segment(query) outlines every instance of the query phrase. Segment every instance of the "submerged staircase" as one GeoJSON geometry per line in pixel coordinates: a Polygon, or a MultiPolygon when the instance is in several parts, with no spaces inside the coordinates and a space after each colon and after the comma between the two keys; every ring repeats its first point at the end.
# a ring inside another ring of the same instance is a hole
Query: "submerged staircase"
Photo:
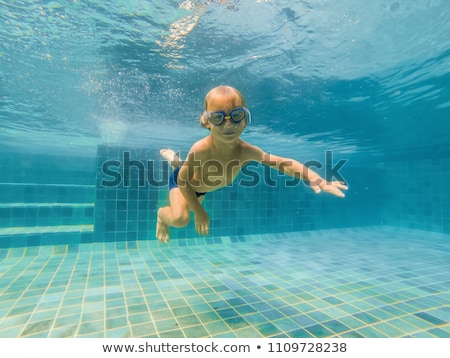
{"type": "Polygon", "coordinates": [[[36,246],[41,245],[77,244],[91,241],[94,229],[95,185],[55,184],[15,183],[0,183],[0,248],[11,247],[36,246]]]}

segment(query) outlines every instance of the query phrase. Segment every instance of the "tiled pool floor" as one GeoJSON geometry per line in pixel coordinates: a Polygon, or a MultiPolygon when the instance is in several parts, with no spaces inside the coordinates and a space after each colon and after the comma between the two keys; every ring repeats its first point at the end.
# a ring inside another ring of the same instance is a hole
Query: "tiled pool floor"
{"type": "Polygon", "coordinates": [[[95,244],[0,250],[0,337],[292,337],[450,337],[450,235],[394,228],[368,227],[360,228],[212,239],[202,244],[201,240],[181,240],[164,246],[154,242],[95,244]]]}

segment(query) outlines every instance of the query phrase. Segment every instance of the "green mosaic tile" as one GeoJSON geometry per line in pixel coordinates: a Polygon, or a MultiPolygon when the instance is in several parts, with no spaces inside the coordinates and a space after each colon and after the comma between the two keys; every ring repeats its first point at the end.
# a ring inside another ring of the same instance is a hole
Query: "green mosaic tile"
{"type": "Polygon", "coordinates": [[[328,329],[324,326],[320,324],[315,324],[317,325],[310,326],[305,328],[305,330],[312,334],[314,337],[319,338],[323,338],[333,336],[333,332],[328,329]]]}
{"type": "Polygon", "coordinates": [[[362,321],[352,316],[346,316],[341,318],[338,320],[351,329],[355,329],[365,326],[365,322],[362,321]]]}
{"type": "Polygon", "coordinates": [[[274,336],[280,333],[282,333],[280,329],[273,324],[271,323],[265,323],[255,327],[260,333],[263,337],[269,337],[274,336]]]}
{"type": "Polygon", "coordinates": [[[204,324],[205,327],[211,336],[215,336],[219,334],[220,334],[231,331],[230,330],[230,328],[225,322],[221,321],[216,321],[212,322],[204,324]]]}
{"type": "Polygon", "coordinates": [[[381,332],[378,330],[372,327],[363,327],[365,328],[358,329],[356,332],[366,338],[385,338],[389,337],[388,335],[383,332],[381,332]]]}
{"type": "Polygon", "coordinates": [[[22,337],[29,337],[37,333],[43,333],[45,336],[51,327],[53,323],[53,320],[45,320],[47,321],[42,321],[26,324],[26,325],[20,335],[22,337]]]}
{"type": "Polygon", "coordinates": [[[437,337],[442,338],[450,338],[450,333],[448,331],[438,328],[433,328],[434,329],[430,329],[428,332],[437,337]]]}
{"type": "Polygon", "coordinates": [[[235,335],[240,338],[260,338],[264,336],[254,327],[249,327],[240,329],[234,331],[235,335]]]}
{"type": "Polygon", "coordinates": [[[437,249],[430,238],[421,234],[397,232],[391,241],[385,232],[365,227],[359,230],[329,231],[283,234],[283,240],[277,240],[275,234],[256,239],[210,245],[198,241],[182,247],[171,247],[154,242],[85,244],[54,248],[46,247],[31,250],[17,249],[3,250],[0,260],[0,337],[179,337],[362,337],[406,336],[417,337],[446,337],[450,330],[448,322],[450,314],[445,308],[450,296],[448,285],[443,285],[450,273],[447,257],[450,245],[448,240],[437,249]],[[334,255],[348,258],[344,261],[323,261],[332,246],[334,255]],[[389,259],[380,251],[368,250],[381,238],[389,259]],[[416,250],[403,251],[405,242],[411,248],[416,250]],[[276,270],[281,261],[284,269],[276,270]],[[338,239],[340,246],[333,245],[338,239]]]}
{"type": "Polygon", "coordinates": [[[314,338],[314,335],[304,329],[298,329],[288,332],[287,333],[288,336],[292,338],[314,338]]]}
{"type": "Polygon", "coordinates": [[[343,323],[337,320],[331,320],[333,321],[324,322],[321,324],[325,327],[335,333],[339,334],[346,331],[347,331],[351,329],[343,323]]]}
{"type": "Polygon", "coordinates": [[[186,337],[195,338],[199,338],[208,337],[210,336],[208,332],[204,326],[202,325],[197,325],[191,327],[183,328],[184,333],[186,337]]]}
{"type": "Polygon", "coordinates": [[[107,329],[104,334],[105,338],[128,338],[132,337],[132,333],[130,328],[128,327],[118,327],[120,328],[111,329],[107,329]]]}
{"type": "Polygon", "coordinates": [[[339,337],[344,338],[363,338],[365,337],[361,334],[354,331],[349,331],[351,332],[346,332],[340,335],[339,337]]]}
{"type": "Polygon", "coordinates": [[[153,323],[145,322],[144,323],[138,324],[132,324],[131,328],[132,336],[142,338],[146,337],[147,338],[156,337],[156,329],[153,323]]]}
{"type": "Polygon", "coordinates": [[[173,330],[167,331],[159,333],[159,337],[162,338],[184,338],[186,337],[182,330],[180,329],[175,329],[173,330]]]}
{"type": "Polygon", "coordinates": [[[48,336],[50,338],[70,338],[74,337],[77,331],[78,325],[64,325],[64,326],[60,328],[56,328],[52,329],[48,336]]]}
{"type": "Polygon", "coordinates": [[[388,336],[386,337],[400,337],[406,334],[408,332],[404,332],[386,322],[382,322],[373,325],[373,328],[377,329],[377,330],[382,332],[388,336]]]}

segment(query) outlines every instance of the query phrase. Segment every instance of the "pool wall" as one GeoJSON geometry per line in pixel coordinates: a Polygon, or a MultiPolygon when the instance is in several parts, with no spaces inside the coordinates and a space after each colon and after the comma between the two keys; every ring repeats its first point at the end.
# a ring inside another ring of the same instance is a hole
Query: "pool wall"
{"type": "MultiPolygon", "coordinates": [[[[96,155],[76,156],[57,154],[24,153],[4,147],[0,163],[2,174],[0,181],[0,247],[5,248],[56,244],[73,245],[90,242],[154,240],[157,208],[168,203],[167,181],[170,170],[166,162],[162,162],[157,149],[98,145],[96,155]]],[[[327,195],[316,195],[302,183],[255,164],[238,177],[234,185],[212,193],[208,193],[204,205],[210,214],[212,235],[208,240],[215,240],[219,237],[226,236],[238,241],[241,235],[247,235],[384,224],[439,232],[450,233],[449,195],[446,185],[450,170],[450,157],[438,159],[394,160],[388,162],[368,163],[366,167],[355,166],[349,161],[341,171],[351,188],[344,200],[327,195]]],[[[198,237],[191,222],[186,228],[171,230],[172,239],[198,237]]]]}
{"type": "Polygon", "coordinates": [[[395,160],[378,165],[382,172],[382,180],[385,193],[382,208],[382,220],[384,224],[450,234],[450,193],[448,186],[450,175],[450,157],[444,157],[428,158],[424,157],[416,159],[404,160],[395,160]]]}

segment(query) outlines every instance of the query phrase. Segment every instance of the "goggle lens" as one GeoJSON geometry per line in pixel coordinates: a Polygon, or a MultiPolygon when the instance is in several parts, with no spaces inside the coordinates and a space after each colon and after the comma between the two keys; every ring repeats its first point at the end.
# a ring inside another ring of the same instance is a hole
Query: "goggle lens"
{"type": "MultiPolygon", "coordinates": [[[[233,109],[230,113],[229,116],[234,123],[238,123],[242,121],[242,120],[246,118],[246,110],[243,108],[235,108],[237,109],[233,109]]],[[[223,123],[225,119],[226,115],[226,113],[222,112],[209,112],[208,114],[208,118],[211,123],[215,125],[219,125],[223,123]]]]}
{"type": "Polygon", "coordinates": [[[234,122],[238,122],[242,121],[245,117],[245,111],[242,109],[239,109],[232,111],[230,114],[231,117],[234,122]]]}
{"type": "Polygon", "coordinates": [[[223,113],[213,112],[209,114],[209,119],[211,123],[217,125],[222,123],[224,119],[224,117],[223,113]]]}

